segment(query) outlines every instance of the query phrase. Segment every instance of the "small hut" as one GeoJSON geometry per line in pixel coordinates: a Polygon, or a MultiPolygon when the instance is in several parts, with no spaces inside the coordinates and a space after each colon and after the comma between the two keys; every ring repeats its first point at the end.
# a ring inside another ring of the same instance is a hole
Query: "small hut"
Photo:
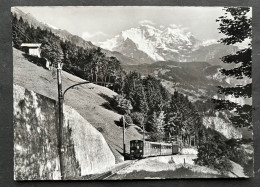
{"type": "Polygon", "coordinates": [[[42,45],[39,43],[22,43],[21,46],[24,50],[25,52],[26,53],[30,55],[39,57],[40,59],[41,55],[40,52],[41,54],[40,46],[42,45]]]}

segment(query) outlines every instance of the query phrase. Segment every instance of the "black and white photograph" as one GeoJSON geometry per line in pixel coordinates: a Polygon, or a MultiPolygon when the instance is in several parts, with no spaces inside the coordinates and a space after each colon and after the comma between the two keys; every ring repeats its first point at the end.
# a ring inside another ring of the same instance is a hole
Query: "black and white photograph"
{"type": "Polygon", "coordinates": [[[40,180],[127,180],[152,179],[213,178],[254,178],[254,153],[253,142],[252,101],[252,7],[162,6],[12,6],[11,10],[13,63],[13,124],[14,138],[13,142],[14,164],[13,172],[15,181],[40,180]]]}

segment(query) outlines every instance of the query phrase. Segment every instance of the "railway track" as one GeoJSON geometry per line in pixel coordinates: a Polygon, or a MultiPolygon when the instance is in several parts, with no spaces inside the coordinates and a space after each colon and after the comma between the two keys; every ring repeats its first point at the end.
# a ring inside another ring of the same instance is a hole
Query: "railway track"
{"type": "Polygon", "coordinates": [[[106,172],[98,175],[92,176],[93,177],[86,179],[89,180],[105,180],[113,176],[118,172],[123,169],[127,168],[128,167],[132,164],[137,163],[135,162],[139,161],[139,159],[135,159],[137,160],[134,160],[125,164],[124,164],[112,169],[112,170],[106,172]]]}

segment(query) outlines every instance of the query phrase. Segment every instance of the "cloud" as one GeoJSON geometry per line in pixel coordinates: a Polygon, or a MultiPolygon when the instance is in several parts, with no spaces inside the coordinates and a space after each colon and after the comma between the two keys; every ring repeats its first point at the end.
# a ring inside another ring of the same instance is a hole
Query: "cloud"
{"type": "Polygon", "coordinates": [[[95,37],[99,37],[97,36],[102,37],[108,36],[107,35],[107,34],[103,32],[99,31],[94,33],[84,32],[82,34],[82,38],[87,40],[88,39],[94,38],[95,37]]]}
{"type": "Polygon", "coordinates": [[[58,28],[53,25],[46,23],[46,25],[52,28],[57,30],[58,28]]]}
{"type": "Polygon", "coordinates": [[[138,24],[143,25],[147,24],[150,25],[155,25],[155,23],[150,20],[143,20],[138,22],[140,23],[138,24]]]}
{"type": "Polygon", "coordinates": [[[180,26],[182,25],[170,24],[169,23],[169,27],[174,28],[172,29],[178,28],[182,27],[180,26]]]}
{"type": "Polygon", "coordinates": [[[166,27],[162,25],[159,26],[160,29],[164,29],[166,27]]]}
{"type": "Polygon", "coordinates": [[[178,29],[183,32],[188,32],[190,29],[187,27],[183,27],[183,25],[169,24],[169,27],[173,29],[178,29]]]}

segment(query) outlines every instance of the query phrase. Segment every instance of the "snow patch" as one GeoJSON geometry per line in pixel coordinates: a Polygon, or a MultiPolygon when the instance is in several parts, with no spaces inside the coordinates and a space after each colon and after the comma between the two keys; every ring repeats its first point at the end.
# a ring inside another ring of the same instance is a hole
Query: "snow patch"
{"type": "Polygon", "coordinates": [[[153,24],[146,23],[142,23],[140,26],[123,31],[118,35],[113,38],[107,40],[103,42],[100,47],[113,51],[116,47],[120,53],[120,49],[118,49],[124,42],[127,38],[133,41],[136,45],[139,50],[145,53],[155,61],[165,61],[164,55],[165,57],[173,53],[177,54],[180,53],[180,50],[185,50],[192,47],[198,41],[194,37],[191,32],[187,32],[186,29],[180,26],[172,25],[166,28],[162,26],[157,27],[153,24]]]}
{"type": "Polygon", "coordinates": [[[201,43],[202,46],[208,46],[213,44],[217,44],[219,42],[215,39],[208,39],[210,40],[206,40],[201,43]]]}
{"type": "Polygon", "coordinates": [[[180,152],[180,154],[185,155],[197,155],[198,153],[197,149],[195,148],[183,148],[180,152]]]}

